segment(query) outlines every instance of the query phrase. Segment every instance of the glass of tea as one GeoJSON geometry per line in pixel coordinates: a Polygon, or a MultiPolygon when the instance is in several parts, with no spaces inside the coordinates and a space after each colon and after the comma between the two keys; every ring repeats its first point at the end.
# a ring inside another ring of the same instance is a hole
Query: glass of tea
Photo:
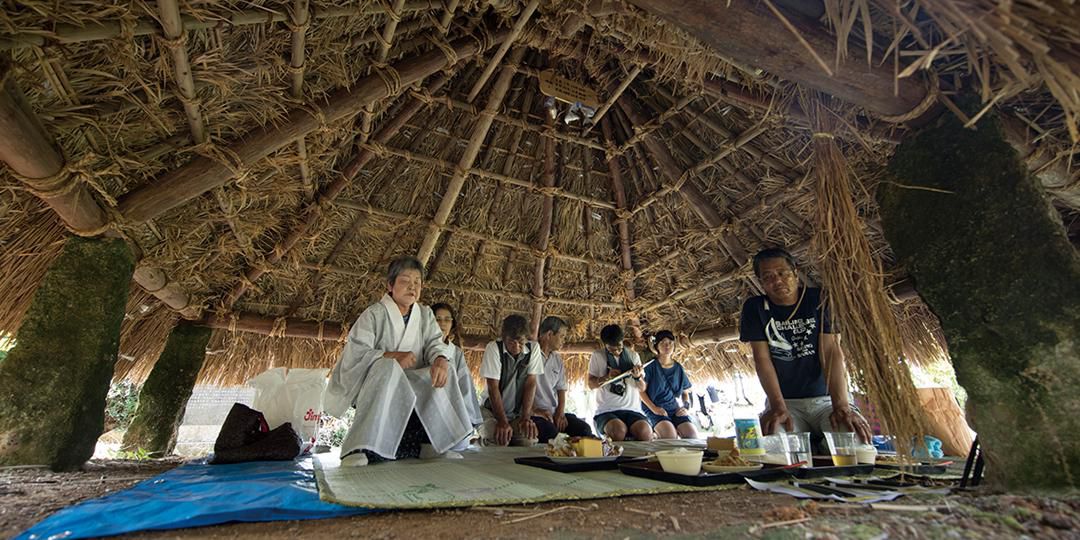
{"type": "Polygon", "coordinates": [[[856,435],[852,432],[826,432],[825,435],[832,459],[835,466],[848,466],[857,464],[856,441],[856,435]]]}

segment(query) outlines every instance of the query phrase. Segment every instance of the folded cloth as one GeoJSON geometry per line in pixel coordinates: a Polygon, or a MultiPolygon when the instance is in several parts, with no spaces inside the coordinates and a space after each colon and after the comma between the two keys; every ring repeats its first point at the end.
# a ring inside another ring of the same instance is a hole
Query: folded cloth
{"type": "Polygon", "coordinates": [[[214,454],[208,463],[213,464],[236,463],[254,461],[283,460],[292,460],[301,453],[302,440],[289,423],[285,423],[271,431],[267,431],[267,425],[263,414],[236,402],[225,420],[215,444],[214,454]]]}

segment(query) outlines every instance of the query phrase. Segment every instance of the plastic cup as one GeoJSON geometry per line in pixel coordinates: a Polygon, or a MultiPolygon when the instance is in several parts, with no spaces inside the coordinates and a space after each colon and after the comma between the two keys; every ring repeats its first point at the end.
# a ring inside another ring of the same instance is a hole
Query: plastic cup
{"type": "Polygon", "coordinates": [[[803,462],[803,464],[799,467],[808,468],[812,466],[812,455],[810,437],[810,432],[782,433],[785,456],[785,463],[792,466],[796,463],[803,462]]]}
{"type": "Polygon", "coordinates": [[[825,435],[832,459],[835,466],[849,466],[857,464],[856,440],[855,433],[851,432],[826,432],[825,435]]]}
{"type": "Polygon", "coordinates": [[[741,454],[746,455],[758,455],[765,454],[765,450],[761,445],[761,427],[758,418],[751,418],[747,419],[734,419],[737,435],[737,442],[741,454]]]}

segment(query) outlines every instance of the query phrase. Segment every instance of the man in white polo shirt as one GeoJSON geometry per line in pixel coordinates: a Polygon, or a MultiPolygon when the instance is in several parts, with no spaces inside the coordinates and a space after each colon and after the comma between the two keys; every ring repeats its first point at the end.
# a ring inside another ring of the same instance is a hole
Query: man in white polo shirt
{"type": "Polygon", "coordinates": [[[510,315],[503,320],[500,339],[489,342],[483,355],[480,372],[486,383],[481,412],[484,422],[480,429],[484,443],[505,446],[513,441],[518,444],[531,444],[537,437],[537,427],[532,419],[534,398],[537,386],[537,377],[543,373],[543,363],[539,344],[528,341],[528,322],[522,315],[510,315]]]}
{"type": "Polygon", "coordinates": [[[532,419],[537,426],[539,437],[539,442],[543,443],[553,438],[559,433],[565,433],[571,436],[592,436],[592,430],[587,422],[565,410],[567,386],[564,363],[559,353],[565,342],[568,326],[566,322],[559,317],[549,316],[540,323],[538,334],[538,341],[543,359],[544,373],[539,376],[533,407],[532,419]]]}

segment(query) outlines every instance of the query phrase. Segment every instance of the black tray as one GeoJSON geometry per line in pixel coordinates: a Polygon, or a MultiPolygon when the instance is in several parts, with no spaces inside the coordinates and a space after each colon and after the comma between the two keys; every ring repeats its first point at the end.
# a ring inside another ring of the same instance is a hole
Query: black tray
{"type": "MultiPolygon", "coordinates": [[[[811,468],[801,468],[793,469],[795,476],[800,479],[822,478],[828,476],[846,476],[870,474],[874,469],[874,465],[868,464],[860,464],[848,466],[815,466],[811,468]]],[[[830,458],[829,463],[832,463],[830,458]]]]}
{"type": "Polygon", "coordinates": [[[911,474],[924,475],[931,475],[946,474],[948,467],[945,465],[940,465],[923,463],[906,465],[894,464],[875,464],[876,469],[893,470],[911,474]]]}
{"type": "Polygon", "coordinates": [[[640,462],[620,464],[619,470],[625,474],[661,481],[699,487],[728,484],[743,484],[746,477],[761,481],[769,481],[790,476],[790,471],[767,465],[762,469],[753,471],[726,473],[712,473],[703,471],[695,476],[683,475],[665,472],[658,462],[640,462]]]}
{"type": "Polygon", "coordinates": [[[528,456],[515,458],[514,461],[517,464],[537,467],[558,472],[569,473],[583,472],[605,470],[614,470],[618,469],[620,464],[626,463],[643,462],[648,458],[644,457],[632,457],[620,456],[617,460],[594,462],[570,462],[558,463],[551,460],[545,456],[528,456]]]}

